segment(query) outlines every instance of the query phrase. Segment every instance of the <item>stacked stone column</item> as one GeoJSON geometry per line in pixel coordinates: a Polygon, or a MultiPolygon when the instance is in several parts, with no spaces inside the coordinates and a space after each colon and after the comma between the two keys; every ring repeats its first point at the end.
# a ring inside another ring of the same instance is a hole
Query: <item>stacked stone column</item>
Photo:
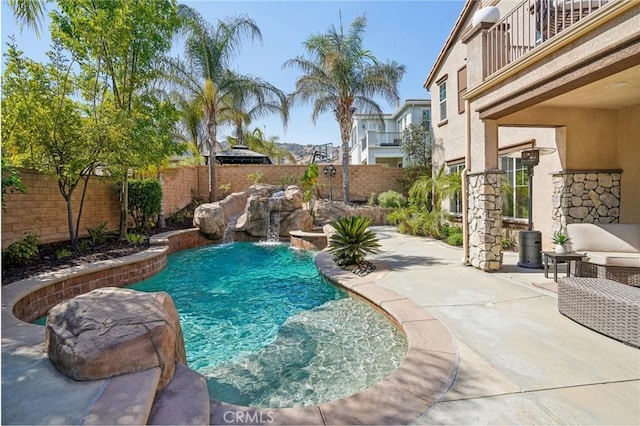
{"type": "Polygon", "coordinates": [[[501,245],[502,210],[502,191],[501,184],[503,171],[497,170],[488,170],[480,173],[469,173],[468,178],[468,188],[469,254],[471,265],[485,271],[494,271],[500,269],[501,245]]]}
{"type": "Polygon", "coordinates": [[[564,171],[553,174],[552,216],[554,220],[553,231],[564,229],[568,223],[618,223],[620,212],[620,192],[621,170],[593,170],[591,171],[564,171]]]}

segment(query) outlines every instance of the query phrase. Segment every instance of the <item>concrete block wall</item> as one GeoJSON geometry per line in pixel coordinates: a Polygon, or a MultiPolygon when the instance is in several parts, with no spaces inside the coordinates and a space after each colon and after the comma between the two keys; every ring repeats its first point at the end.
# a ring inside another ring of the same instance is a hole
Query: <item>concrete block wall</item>
{"type": "MultiPolygon", "coordinates": [[[[26,193],[21,193],[10,188],[5,196],[5,209],[2,213],[2,249],[6,248],[10,243],[23,238],[26,232],[32,232],[36,234],[42,243],[69,240],[69,233],[66,202],[59,191],[56,180],[35,171],[24,169],[19,169],[19,174],[23,184],[26,188],[26,193]]],[[[81,237],[88,236],[87,227],[95,227],[106,220],[108,229],[117,229],[119,225],[119,200],[118,187],[111,181],[105,178],[92,176],[89,181],[84,203],[80,225],[78,231],[81,237]]],[[[74,219],[75,223],[82,194],[82,182],[74,191],[72,199],[74,219]]]]}
{"type": "Polygon", "coordinates": [[[162,181],[164,209],[165,215],[168,216],[182,209],[191,203],[194,198],[200,198],[199,189],[202,181],[205,188],[208,182],[206,174],[202,177],[198,166],[184,166],[177,168],[167,168],[162,170],[162,181]]]}
{"type": "MultiPolygon", "coordinates": [[[[24,194],[9,190],[6,196],[6,209],[2,215],[2,248],[4,249],[12,242],[23,238],[25,233],[30,231],[36,233],[42,243],[46,243],[69,240],[65,202],[54,179],[32,170],[20,169],[20,176],[28,191],[24,194]]],[[[178,168],[163,169],[163,185],[164,211],[166,217],[180,210],[190,203],[195,195],[200,200],[208,200],[208,166],[185,166],[178,168]]],[[[119,196],[117,184],[107,178],[91,177],[85,201],[79,233],[81,237],[88,236],[86,228],[97,226],[105,220],[109,229],[114,230],[119,227],[119,196]]],[[[402,187],[398,180],[402,175],[404,169],[387,167],[382,165],[350,165],[350,197],[352,201],[366,201],[372,193],[378,194],[390,189],[402,192],[402,187]]],[[[231,192],[241,191],[253,183],[246,178],[249,174],[259,172],[264,174],[263,183],[281,184],[286,177],[295,177],[298,185],[307,165],[224,165],[216,167],[217,185],[231,183],[231,192]]],[[[335,165],[337,172],[332,180],[334,200],[343,200],[341,165],[335,165]]],[[[322,198],[329,199],[329,178],[321,173],[325,164],[320,164],[319,193],[322,198]]],[[[76,215],[82,188],[78,187],[73,195],[74,215],[76,215]]],[[[218,195],[220,199],[223,194],[219,191],[218,195]]]]}

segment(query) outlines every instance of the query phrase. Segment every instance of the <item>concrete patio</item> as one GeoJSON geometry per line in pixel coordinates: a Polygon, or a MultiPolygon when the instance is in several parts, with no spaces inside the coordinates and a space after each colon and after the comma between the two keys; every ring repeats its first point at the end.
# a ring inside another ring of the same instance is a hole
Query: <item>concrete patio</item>
{"type": "Polygon", "coordinates": [[[399,235],[390,227],[376,228],[384,251],[374,257],[390,266],[391,272],[375,282],[413,300],[429,311],[450,329],[456,340],[460,358],[459,370],[453,387],[443,398],[417,420],[416,424],[640,424],[640,351],[592,331],[559,314],[556,294],[541,287],[554,289],[553,279],[545,279],[543,270],[531,270],[517,267],[518,254],[506,252],[501,272],[487,273],[462,265],[462,251],[431,239],[399,235]]]}

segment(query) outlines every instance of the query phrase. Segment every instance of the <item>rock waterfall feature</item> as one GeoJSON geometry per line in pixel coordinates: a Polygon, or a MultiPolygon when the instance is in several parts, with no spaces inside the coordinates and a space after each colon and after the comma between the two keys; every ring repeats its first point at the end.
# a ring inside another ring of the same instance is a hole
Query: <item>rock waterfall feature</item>
{"type": "MultiPolygon", "coordinates": [[[[291,230],[310,231],[314,223],[311,215],[304,207],[302,190],[296,186],[287,187],[259,184],[230,195],[223,200],[213,203],[203,204],[197,207],[194,214],[194,225],[199,228],[201,233],[212,240],[222,240],[226,229],[233,230],[237,237],[240,232],[245,234],[245,239],[252,239],[272,241],[280,237],[288,238],[291,230]],[[238,218],[234,227],[233,218],[238,218]]],[[[242,240],[242,237],[234,239],[242,240]]]]}

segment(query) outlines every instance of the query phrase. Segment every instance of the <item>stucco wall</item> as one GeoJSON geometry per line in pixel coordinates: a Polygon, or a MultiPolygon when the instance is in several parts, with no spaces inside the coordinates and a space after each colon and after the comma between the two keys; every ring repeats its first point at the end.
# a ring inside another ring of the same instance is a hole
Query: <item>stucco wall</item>
{"type": "Polygon", "coordinates": [[[620,136],[618,144],[618,151],[620,154],[620,167],[623,171],[621,178],[621,198],[620,223],[640,223],[640,105],[633,106],[619,111],[619,116],[620,136]]]}
{"type": "Polygon", "coordinates": [[[619,160],[618,143],[620,129],[618,123],[618,111],[611,109],[592,109],[541,107],[532,107],[510,115],[497,121],[501,125],[545,125],[559,127],[566,127],[566,151],[560,152],[563,169],[575,170],[584,169],[615,169],[621,167],[619,160]]]}

